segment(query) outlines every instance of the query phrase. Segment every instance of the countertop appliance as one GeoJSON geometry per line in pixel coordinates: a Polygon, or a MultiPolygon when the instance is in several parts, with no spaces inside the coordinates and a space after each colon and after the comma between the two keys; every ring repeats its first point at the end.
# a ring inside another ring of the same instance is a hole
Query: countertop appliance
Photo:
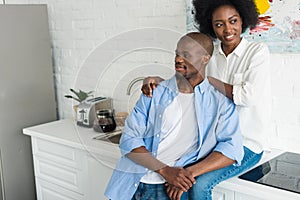
{"type": "Polygon", "coordinates": [[[97,98],[90,99],[83,102],[78,105],[77,114],[77,124],[81,126],[90,127],[92,127],[96,118],[97,114],[96,112],[100,110],[112,110],[113,108],[113,106],[112,99],[108,97],[95,97],[97,98]]]}
{"type": "Polygon", "coordinates": [[[57,116],[53,77],[54,79],[51,57],[51,45],[48,24],[47,9],[47,5],[14,5],[0,5],[0,77],[0,105],[1,109],[0,118],[0,145],[2,169],[2,176],[0,193],[2,193],[1,200],[34,200],[36,197],[33,164],[30,138],[22,133],[23,128],[56,120],[57,116]]]}
{"type": "Polygon", "coordinates": [[[266,185],[285,190],[298,193],[300,194],[300,154],[289,152],[284,152],[284,153],[274,158],[269,161],[264,163],[244,174],[238,177],[239,178],[260,184],[266,185]]]}
{"type": "Polygon", "coordinates": [[[97,119],[94,124],[93,127],[95,131],[105,133],[109,132],[114,131],[116,127],[116,123],[114,119],[113,112],[113,110],[98,110],[97,113],[97,119]]]}

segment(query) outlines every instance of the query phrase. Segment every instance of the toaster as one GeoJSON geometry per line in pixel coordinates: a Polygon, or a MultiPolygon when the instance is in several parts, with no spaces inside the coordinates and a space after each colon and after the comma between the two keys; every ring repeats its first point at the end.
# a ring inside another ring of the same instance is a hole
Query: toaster
{"type": "Polygon", "coordinates": [[[113,103],[111,98],[107,97],[96,97],[91,99],[90,99],[80,103],[78,106],[77,113],[76,112],[77,118],[77,125],[87,127],[92,127],[96,118],[96,112],[99,110],[104,110],[108,109],[113,110],[113,103]]]}

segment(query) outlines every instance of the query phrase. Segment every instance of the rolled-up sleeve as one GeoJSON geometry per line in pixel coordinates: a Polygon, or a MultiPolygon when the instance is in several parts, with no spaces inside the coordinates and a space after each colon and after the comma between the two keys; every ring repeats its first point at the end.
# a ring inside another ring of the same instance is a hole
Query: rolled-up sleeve
{"type": "Polygon", "coordinates": [[[260,44],[251,49],[251,51],[246,57],[250,59],[245,59],[242,65],[248,65],[243,73],[237,73],[233,74],[233,100],[236,105],[248,107],[256,104],[262,92],[263,92],[262,87],[267,79],[263,77],[269,76],[270,54],[267,46],[260,42],[260,44]]]}
{"type": "Polygon", "coordinates": [[[149,107],[150,107],[151,99],[143,95],[141,95],[141,96],[137,102],[131,113],[127,118],[125,123],[125,127],[122,133],[119,146],[122,155],[126,155],[134,149],[143,146],[145,146],[144,139],[144,134],[146,130],[147,126],[149,107]]]}
{"type": "Polygon", "coordinates": [[[238,114],[236,108],[236,106],[231,101],[226,98],[221,106],[219,120],[216,129],[216,137],[217,143],[215,149],[214,147],[214,151],[217,151],[221,153],[225,156],[231,159],[236,161],[235,165],[240,165],[244,155],[242,139],[241,131],[240,131],[238,114]]]}

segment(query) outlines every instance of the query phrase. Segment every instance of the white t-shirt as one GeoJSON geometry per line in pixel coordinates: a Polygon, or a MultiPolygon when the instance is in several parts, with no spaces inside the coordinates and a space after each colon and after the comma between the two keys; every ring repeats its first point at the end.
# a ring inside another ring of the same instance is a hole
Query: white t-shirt
{"type": "MultiPolygon", "coordinates": [[[[194,102],[194,93],[179,93],[177,97],[175,97],[173,101],[166,109],[163,115],[162,120],[161,136],[160,141],[158,148],[157,155],[157,159],[166,164],[170,166],[174,166],[177,160],[186,154],[190,152],[195,151],[197,147],[198,135],[198,128],[196,118],[194,102]]],[[[166,182],[158,173],[151,171],[141,178],[141,182],[151,184],[157,184],[166,182]]]]}
{"type": "Polygon", "coordinates": [[[254,152],[259,153],[263,150],[267,150],[268,148],[267,137],[270,131],[271,111],[271,104],[270,65],[270,56],[269,51],[266,45],[262,43],[250,42],[243,38],[240,43],[234,51],[226,57],[221,48],[220,44],[215,46],[214,52],[209,64],[206,69],[207,75],[218,79],[226,83],[233,85],[233,99],[239,112],[241,129],[243,137],[244,145],[254,152]]]}

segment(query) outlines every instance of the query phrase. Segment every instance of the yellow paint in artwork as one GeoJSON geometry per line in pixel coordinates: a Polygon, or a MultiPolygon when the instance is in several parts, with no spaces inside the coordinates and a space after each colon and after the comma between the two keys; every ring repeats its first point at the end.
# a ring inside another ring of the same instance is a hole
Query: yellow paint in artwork
{"type": "Polygon", "coordinates": [[[259,14],[263,14],[269,9],[270,5],[268,0],[254,0],[258,9],[259,13],[259,14]]]}

